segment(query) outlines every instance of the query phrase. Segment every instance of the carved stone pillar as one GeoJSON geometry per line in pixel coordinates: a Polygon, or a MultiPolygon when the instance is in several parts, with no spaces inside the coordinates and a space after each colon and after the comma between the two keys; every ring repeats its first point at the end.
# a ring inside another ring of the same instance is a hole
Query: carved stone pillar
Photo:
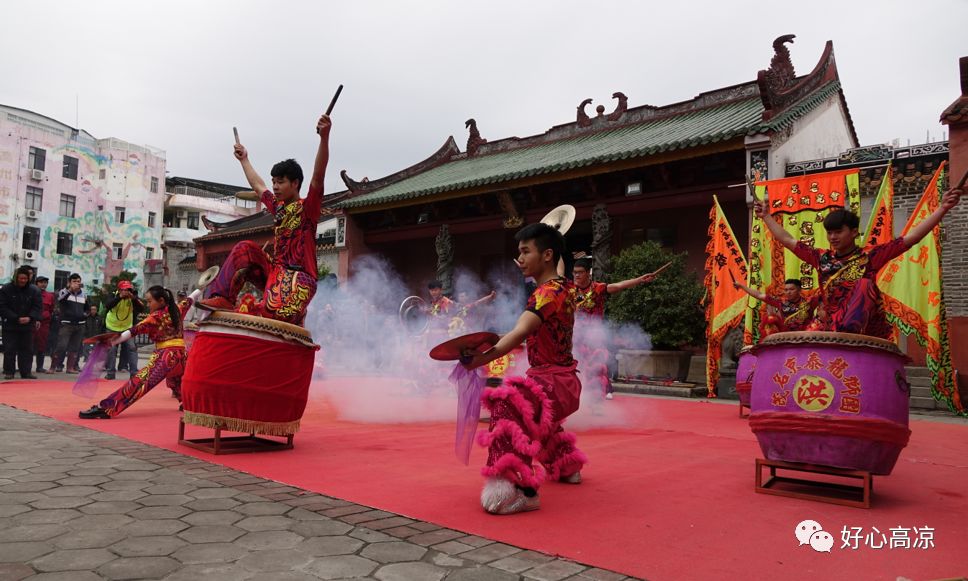
{"type": "Polygon", "coordinates": [[[604,279],[610,270],[611,244],[612,235],[611,220],[607,213],[605,204],[599,204],[594,207],[592,217],[592,227],[593,233],[592,246],[593,268],[594,279],[600,281],[604,279]]]}
{"type": "Polygon", "coordinates": [[[442,285],[442,290],[444,294],[450,296],[453,292],[453,243],[448,226],[445,224],[440,227],[440,230],[435,240],[435,244],[437,253],[437,267],[436,276],[442,285]]]}

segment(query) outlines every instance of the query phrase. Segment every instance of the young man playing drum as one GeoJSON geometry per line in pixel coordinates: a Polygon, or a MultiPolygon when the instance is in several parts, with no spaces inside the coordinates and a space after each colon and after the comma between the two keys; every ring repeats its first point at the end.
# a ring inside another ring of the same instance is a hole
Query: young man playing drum
{"type": "Polygon", "coordinates": [[[890,338],[890,327],[884,313],[879,290],[875,281],[877,272],[894,258],[902,254],[927,235],[959,201],[963,191],[957,187],[945,193],[938,208],[904,236],[866,250],[857,246],[859,219],[857,215],[844,209],[832,211],[823,221],[830,246],[830,250],[815,249],[797,241],[770,216],[764,201],[754,202],[754,214],[762,219],[776,240],[802,260],[816,269],[819,277],[822,303],[827,321],[825,330],[863,334],[883,338],[890,338]]]}
{"type": "Polygon", "coordinates": [[[480,443],[488,447],[488,460],[481,473],[487,478],[481,497],[482,507],[491,514],[508,514],[539,509],[538,489],[543,479],[542,473],[535,473],[532,463],[535,458],[541,463],[548,478],[575,484],[582,482],[580,470],[588,459],[575,446],[575,436],[562,430],[562,422],[579,408],[581,387],[571,350],[575,307],[570,283],[556,273],[556,266],[564,250],[564,238],[554,227],[540,223],[527,226],[516,234],[519,252],[517,263],[523,275],[533,277],[537,285],[515,327],[486,352],[467,356],[461,360],[468,369],[474,369],[502,356],[526,340],[530,367],[526,378],[509,378],[502,387],[487,390],[484,402],[491,415],[489,432],[479,438],[480,443]]]}
{"type": "Polygon", "coordinates": [[[299,191],[303,181],[302,169],[295,160],[290,159],[276,164],[272,169],[272,192],[250,163],[246,148],[237,142],[233,154],[240,162],[251,189],[260,193],[263,206],[274,218],[274,245],[271,259],[259,246],[250,241],[242,241],[234,246],[210,288],[210,297],[198,303],[198,307],[210,310],[234,310],[239,293],[246,281],[265,288],[262,304],[255,314],[302,326],[308,305],[316,291],[318,277],[315,250],[316,229],[321,212],[325,172],[329,155],[330,118],[324,114],[319,120],[316,127],[320,139],[307,198],[300,200],[299,191]]]}
{"type": "Polygon", "coordinates": [[[741,289],[749,295],[765,303],[777,311],[783,319],[783,331],[800,331],[808,329],[813,322],[817,300],[807,300],[802,297],[801,290],[801,280],[791,278],[784,282],[783,292],[780,297],[772,296],[754,289],[738,281],[733,281],[734,288],[741,289]]]}

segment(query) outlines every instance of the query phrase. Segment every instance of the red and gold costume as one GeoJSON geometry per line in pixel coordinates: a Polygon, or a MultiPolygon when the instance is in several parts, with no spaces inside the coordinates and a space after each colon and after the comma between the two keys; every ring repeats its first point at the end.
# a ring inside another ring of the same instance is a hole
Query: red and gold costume
{"type": "Polygon", "coordinates": [[[802,297],[796,301],[790,301],[777,297],[767,295],[763,302],[778,310],[783,320],[783,330],[788,331],[801,331],[809,329],[813,322],[813,316],[817,301],[815,300],[809,300],[802,297]]]}
{"type": "Polygon", "coordinates": [[[100,402],[99,407],[111,417],[118,415],[146,394],[163,380],[167,380],[168,387],[180,398],[181,379],[184,372],[187,357],[181,327],[175,325],[167,309],[163,308],[151,313],[130,331],[132,335],[146,334],[155,344],[155,350],[147,364],[119,389],[100,402]]]}
{"type": "Polygon", "coordinates": [[[243,241],[235,245],[209,289],[210,295],[224,297],[234,305],[243,286],[247,281],[264,290],[262,302],[252,314],[283,321],[302,326],[308,305],[316,291],[318,274],[315,251],[316,228],[321,212],[322,188],[310,186],[307,197],[283,204],[268,190],[262,193],[261,201],[265,209],[274,216],[274,239],[272,257],[251,241],[243,241]]]}
{"type": "Polygon", "coordinates": [[[530,367],[525,378],[509,378],[502,387],[486,390],[483,400],[491,415],[489,431],[480,433],[479,442],[488,448],[487,464],[481,471],[484,476],[506,480],[519,487],[537,489],[544,477],[533,470],[533,458],[543,465],[546,477],[557,479],[570,476],[578,472],[588,459],[576,448],[574,435],[563,431],[562,422],[578,409],[581,387],[571,350],[575,305],[570,283],[561,279],[552,279],[537,287],[529,298],[527,310],[537,315],[542,321],[537,330],[527,338],[527,350],[530,367]]]}
{"type": "Polygon", "coordinates": [[[576,308],[575,347],[581,372],[600,386],[602,395],[605,396],[613,391],[608,374],[608,360],[609,356],[604,325],[604,316],[605,304],[608,297],[607,283],[592,281],[586,288],[572,287],[576,308]]]}
{"type": "Polygon", "coordinates": [[[886,339],[891,336],[891,327],[884,314],[881,295],[875,280],[878,271],[890,261],[908,250],[903,238],[897,238],[889,242],[864,250],[857,248],[847,256],[839,257],[831,250],[818,250],[799,242],[794,250],[794,254],[817,270],[820,284],[822,305],[826,314],[826,330],[863,334],[886,339]]]}
{"type": "Polygon", "coordinates": [[[41,291],[42,297],[42,307],[40,323],[34,334],[34,353],[36,354],[38,371],[42,371],[44,355],[47,351],[51,322],[55,306],[56,300],[54,293],[47,291],[41,291]]]}

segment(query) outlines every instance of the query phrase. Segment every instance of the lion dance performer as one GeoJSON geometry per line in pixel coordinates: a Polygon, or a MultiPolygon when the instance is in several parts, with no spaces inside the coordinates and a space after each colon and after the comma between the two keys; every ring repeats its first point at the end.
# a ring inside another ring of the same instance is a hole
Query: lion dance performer
{"type": "Polygon", "coordinates": [[[250,314],[274,319],[302,326],[309,303],[316,292],[318,274],[315,251],[316,228],[321,212],[325,172],[329,156],[328,142],[331,126],[330,118],[324,114],[319,120],[316,128],[320,139],[307,197],[300,200],[299,191],[303,181],[303,171],[295,160],[289,159],[275,164],[271,169],[272,187],[271,193],[250,162],[246,148],[237,142],[234,152],[252,189],[261,193],[261,203],[274,218],[274,239],[271,259],[262,248],[250,241],[242,241],[234,246],[209,290],[209,298],[199,302],[198,307],[210,310],[235,310],[239,293],[246,282],[265,289],[261,303],[250,314]]]}
{"type": "Polygon", "coordinates": [[[573,269],[574,285],[572,289],[576,306],[576,325],[575,342],[581,371],[600,384],[602,396],[606,399],[613,399],[613,387],[609,378],[607,365],[609,357],[604,317],[605,304],[608,296],[639,285],[652,282],[657,275],[653,272],[631,279],[615,283],[607,283],[591,280],[592,262],[590,258],[583,257],[576,260],[573,269]]]}
{"type": "Polygon", "coordinates": [[[79,414],[80,419],[111,419],[132,405],[162,381],[166,381],[174,396],[180,398],[181,379],[184,372],[187,356],[182,332],[181,315],[175,299],[170,291],[160,286],[152,286],[147,293],[149,315],[134,327],[122,333],[112,333],[100,338],[116,346],[136,335],[145,334],[155,342],[155,350],[146,365],[135,374],[119,389],[97,404],[79,414]]]}
{"type": "Polygon", "coordinates": [[[817,328],[814,322],[814,315],[819,298],[815,296],[811,299],[803,298],[801,291],[801,280],[792,278],[785,281],[781,297],[772,296],[752,288],[738,281],[733,281],[734,288],[741,289],[750,296],[766,303],[769,307],[777,312],[782,319],[782,325],[779,330],[788,331],[800,331],[817,328]]]}
{"type": "Polygon", "coordinates": [[[564,250],[564,239],[554,227],[540,223],[527,226],[516,234],[519,251],[518,265],[524,275],[534,277],[537,285],[515,327],[486,352],[461,358],[466,368],[474,369],[508,353],[526,339],[530,367],[525,378],[509,378],[502,387],[487,390],[482,402],[490,411],[490,430],[479,435],[479,442],[488,448],[488,458],[482,473],[487,479],[481,494],[482,508],[491,514],[508,514],[539,509],[538,489],[545,478],[575,484],[581,483],[581,469],[588,459],[576,448],[574,435],[564,431],[561,424],[579,408],[581,385],[571,350],[574,321],[574,298],[568,281],[558,276],[556,266],[564,250]],[[533,462],[536,458],[544,469],[536,472],[533,462]]]}

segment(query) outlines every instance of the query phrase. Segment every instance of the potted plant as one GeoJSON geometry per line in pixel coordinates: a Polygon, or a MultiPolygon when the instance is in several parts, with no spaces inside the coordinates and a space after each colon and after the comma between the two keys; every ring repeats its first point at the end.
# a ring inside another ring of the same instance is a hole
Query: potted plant
{"type": "Polygon", "coordinates": [[[700,304],[705,290],[695,274],[685,272],[685,253],[674,254],[655,242],[645,242],[626,249],[612,261],[612,270],[608,278],[610,282],[624,280],[655,271],[665,264],[672,262],[652,283],[639,286],[612,296],[607,303],[607,317],[612,323],[638,325],[650,339],[650,345],[626,344],[624,333],[615,333],[614,342],[617,348],[618,372],[619,377],[661,377],[683,381],[687,378],[692,352],[686,348],[700,345],[704,339],[705,323],[703,310],[700,304]]]}

